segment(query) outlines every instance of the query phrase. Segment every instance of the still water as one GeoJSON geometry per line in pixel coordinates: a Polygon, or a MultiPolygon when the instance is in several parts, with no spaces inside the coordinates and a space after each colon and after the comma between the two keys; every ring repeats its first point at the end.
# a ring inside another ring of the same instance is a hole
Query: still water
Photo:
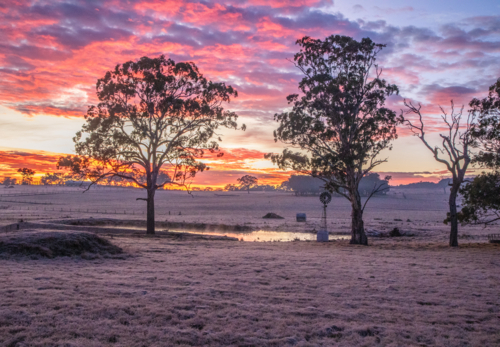
{"type": "MultiPolygon", "coordinates": [[[[208,235],[225,236],[238,238],[239,240],[253,242],[265,242],[278,241],[282,242],[297,241],[316,241],[316,233],[306,233],[284,232],[277,232],[260,230],[248,233],[231,233],[212,231],[208,231],[204,232],[200,231],[195,231],[189,232],[195,234],[201,234],[208,235]]],[[[329,240],[337,240],[350,239],[350,235],[329,235],[329,240]]],[[[187,232],[184,230],[173,230],[169,229],[169,232],[187,232]]]]}

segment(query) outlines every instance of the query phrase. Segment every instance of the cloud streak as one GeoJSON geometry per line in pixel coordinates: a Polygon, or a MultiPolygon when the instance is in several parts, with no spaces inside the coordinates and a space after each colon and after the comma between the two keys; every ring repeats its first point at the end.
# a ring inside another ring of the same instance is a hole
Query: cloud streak
{"type": "MultiPolygon", "coordinates": [[[[177,60],[194,60],[210,78],[231,81],[241,92],[241,96],[235,103],[236,108],[249,111],[259,107],[274,111],[286,107],[285,96],[295,90],[300,76],[286,58],[291,58],[296,50],[294,41],[305,34],[321,38],[331,34],[349,35],[358,38],[368,36],[389,46],[381,57],[386,73],[386,77],[402,85],[422,85],[422,93],[427,93],[426,101],[435,102],[429,89],[438,82],[425,80],[425,74],[438,71],[444,73],[465,67],[482,71],[495,66],[500,50],[499,17],[473,17],[462,23],[445,24],[438,32],[413,26],[393,27],[383,21],[369,22],[348,20],[339,13],[323,12],[322,8],[332,4],[327,1],[256,1],[243,2],[141,1],[118,2],[114,1],[91,2],[73,1],[7,2],[0,14],[4,39],[0,47],[1,74],[0,101],[25,114],[82,115],[89,104],[96,102],[93,87],[95,81],[116,64],[145,55],[165,54],[177,60]],[[60,93],[69,88],[78,88],[86,97],[51,105],[60,93]]],[[[485,74],[481,72],[482,81],[477,83],[475,92],[487,82],[485,74]]],[[[409,7],[383,11],[413,11],[409,7]]],[[[454,87],[441,85],[441,89],[454,87]]],[[[444,94],[452,98],[456,94],[444,94]]]]}
{"type": "MultiPolygon", "coordinates": [[[[373,21],[351,20],[336,12],[333,1],[321,0],[286,1],[282,0],[214,0],[202,2],[191,0],[146,1],[140,0],[119,1],[115,0],[91,1],[75,0],[6,1],[0,7],[0,30],[3,36],[0,45],[0,104],[29,116],[44,114],[62,117],[82,117],[88,106],[97,103],[94,83],[117,64],[147,56],[165,55],[177,61],[194,61],[209,79],[228,82],[239,91],[239,96],[227,106],[245,118],[258,122],[268,130],[243,133],[246,143],[265,143],[274,128],[273,115],[287,107],[286,96],[296,92],[301,76],[289,60],[297,50],[294,42],[305,34],[319,39],[332,34],[348,35],[359,39],[366,37],[387,45],[380,55],[379,64],[384,70],[383,77],[400,87],[401,95],[421,102],[430,113],[437,113],[437,104],[447,106],[452,98],[458,105],[485,94],[487,88],[500,73],[500,16],[471,17],[457,22],[443,24],[437,29],[414,26],[393,26],[382,20],[373,21]]],[[[413,12],[411,7],[378,9],[386,13],[413,12]]],[[[388,104],[398,111],[401,107],[402,98],[396,98],[388,104]]],[[[371,9],[355,5],[356,9],[366,14],[371,9]]]]}

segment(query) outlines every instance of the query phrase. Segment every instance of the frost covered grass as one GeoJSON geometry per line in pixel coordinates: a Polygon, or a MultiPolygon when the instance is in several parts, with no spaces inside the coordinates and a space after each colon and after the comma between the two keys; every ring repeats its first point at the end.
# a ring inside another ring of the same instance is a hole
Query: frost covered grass
{"type": "Polygon", "coordinates": [[[451,249],[441,242],[410,238],[372,240],[369,247],[353,246],[341,241],[319,244],[314,242],[260,243],[217,241],[175,241],[164,239],[131,238],[121,237],[109,240],[129,255],[123,259],[101,258],[90,260],[79,257],[62,257],[33,260],[26,257],[0,261],[0,346],[168,346],[172,345],[307,346],[425,346],[494,346],[500,344],[500,295],[500,245],[463,239],[459,249],[451,249]]]}
{"type": "Polygon", "coordinates": [[[112,244],[106,239],[92,233],[78,232],[20,232],[4,234],[0,236],[0,259],[8,259],[12,257],[28,257],[32,259],[39,259],[40,257],[51,258],[66,256],[96,257],[101,256],[108,257],[121,254],[122,250],[118,247],[112,244]]]}

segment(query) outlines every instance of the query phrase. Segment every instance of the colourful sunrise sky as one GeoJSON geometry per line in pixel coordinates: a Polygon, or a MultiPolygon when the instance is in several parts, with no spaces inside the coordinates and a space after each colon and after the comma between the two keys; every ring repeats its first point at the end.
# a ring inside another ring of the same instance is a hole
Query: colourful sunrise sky
{"type": "MultiPolygon", "coordinates": [[[[466,104],[472,97],[482,97],[500,75],[500,2],[492,0],[474,1],[459,0],[421,1],[317,0],[177,1],[0,1],[0,175],[12,175],[20,167],[31,167],[41,173],[54,171],[57,156],[73,152],[72,136],[81,128],[87,107],[97,103],[94,82],[117,64],[145,56],[154,57],[163,54],[177,61],[194,61],[204,75],[214,81],[224,81],[237,89],[240,96],[225,107],[238,113],[248,128],[245,132],[227,131],[221,144],[226,156],[216,159],[207,158],[212,170],[198,176],[194,184],[217,186],[236,182],[236,178],[249,173],[258,177],[262,183],[280,183],[288,176],[263,158],[264,153],[282,151],[282,144],[274,142],[272,133],[276,126],[273,116],[287,108],[286,95],[296,92],[301,75],[289,60],[298,49],[294,42],[305,35],[322,39],[331,34],[349,35],[357,39],[368,37],[387,46],[379,56],[378,63],[383,69],[383,77],[400,88],[400,95],[389,100],[388,105],[396,111],[401,110],[403,97],[421,102],[430,128],[439,131],[438,105],[448,107],[452,98],[457,105],[466,104]]],[[[382,153],[389,160],[375,171],[394,176],[391,185],[426,180],[436,181],[447,174],[417,139],[402,128],[392,151],[382,153]]],[[[431,137],[437,141],[437,131],[431,137]]]]}

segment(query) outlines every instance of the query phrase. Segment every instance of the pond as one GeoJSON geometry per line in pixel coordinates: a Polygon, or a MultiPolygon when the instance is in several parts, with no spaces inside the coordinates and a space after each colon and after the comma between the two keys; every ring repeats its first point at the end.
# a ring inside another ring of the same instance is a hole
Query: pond
{"type": "MultiPolygon", "coordinates": [[[[316,233],[290,232],[284,232],[260,230],[251,232],[226,231],[212,230],[197,230],[184,227],[164,229],[157,227],[157,232],[160,233],[164,231],[179,233],[199,234],[203,235],[224,236],[236,238],[241,241],[254,242],[270,242],[311,241],[316,241],[317,236],[316,233]]],[[[83,221],[78,221],[78,223],[73,225],[83,226],[87,225],[98,229],[102,228],[121,229],[131,229],[137,232],[144,230],[144,234],[146,230],[142,226],[122,225],[124,224],[118,225],[104,222],[96,225],[94,220],[91,225],[91,223],[83,221]]],[[[350,235],[329,235],[329,240],[346,240],[350,239],[350,235]]]]}
{"type": "MultiPolygon", "coordinates": [[[[188,233],[208,235],[222,236],[235,237],[242,241],[253,242],[265,242],[278,241],[282,242],[299,241],[316,241],[316,233],[281,232],[259,230],[254,232],[246,233],[227,232],[209,231],[189,231],[188,233]]],[[[350,235],[329,235],[329,240],[339,240],[350,239],[350,235]]],[[[169,229],[169,232],[187,232],[184,230],[173,230],[169,229]]]]}

